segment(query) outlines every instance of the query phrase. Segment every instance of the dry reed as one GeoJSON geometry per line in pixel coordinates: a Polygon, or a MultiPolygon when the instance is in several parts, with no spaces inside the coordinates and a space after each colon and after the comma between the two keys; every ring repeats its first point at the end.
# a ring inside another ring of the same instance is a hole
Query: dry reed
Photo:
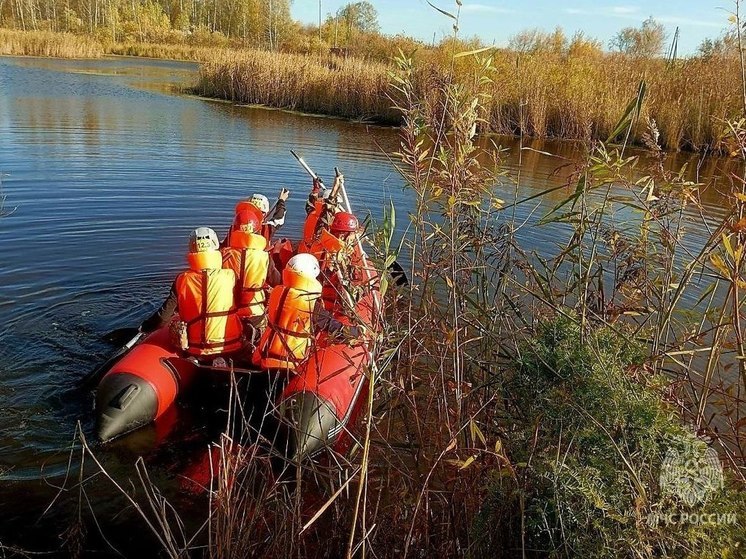
{"type": "Polygon", "coordinates": [[[31,31],[25,32],[0,28],[0,55],[57,57],[62,58],[96,58],[104,55],[104,49],[101,43],[92,38],[68,33],[57,33],[45,31],[31,31]]]}
{"type": "Polygon", "coordinates": [[[356,119],[381,121],[391,123],[398,122],[398,114],[391,107],[386,95],[388,88],[388,65],[365,62],[357,59],[269,53],[261,51],[230,52],[219,58],[206,63],[201,68],[199,82],[195,90],[202,95],[228,99],[237,103],[258,104],[301,111],[356,119]]]}
{"type": "Polygon", "coordinates": [[[137,43],[122,43],[108,42],[105,47],[106,53],[116,55],[141,57],[203,62],[211,60],[224,55],[225,50],[215,47],[195,46],[183,44],[137,43]]]}
{"type": "MultiPolygon", "coordinates": [[[[547,53],[520,55],[507,51],[495,52],[493,61],[497,76],[489,92],[487,123],[480,124],[481,132],[579,140],[607,138],[642,78],[647,82],[649,95],[643,108],[641,121],[656,120],[663,148],[702,151],[730,151],[724,139],[724,121],[739,114],[737,61],[728,57],[710,59],[692,58],[669,65],[661,60],[641,60],[619,55],[564,56],[547,53]]],[[[253,103],[323,114],[398,123],[401,116],[391,109],[387,96],[393,92],[385,82],[390,69],[384,64],[347,59],[247,51],[213,60],[203,66],[197,90],[202,94],[242,103],[253,103]]],[[[419,97],[432,104],[449,69],[441,49],[420,54],[412,78],[419,97]]],[[[464,60],[456,68],[459,82],[466,83],[473,79],[474,69],[464,60]]],[[[630,138],[636,143],[642,143],[643,127],[636,127],[630,138]]]]}
{"type": "MultiPolygon", "coordinates": [[[[583,53],[575,55],[544,52],[521,54],[503,49],[492,52],[496,76],[485,104],[488,110],[480,132],[578,140],[606,139],[640,81],[644,79],[649,87],[640,122],[655,121],[660,134],[660,143],[665,149],[731,152],[724,121],[741,116],[738,58],[729,56],[695,57],[669,64],[660,59],[635,58],[617,54],[583,53]]],[[[195,92],[240,103],[257,104],[305,112],[400,125],[402,115],[391,107],[389,79],[391,65],[362,59],[190,45],[185,43],[169,44],[100,42],[90,37],[61,33],[0,30],[0,54],[70,57],[92,57],[114,54],[198,61],[203,63],[195,92]]],[[[416,68],[412,76],[414,87],[423,102],[433,104],[450,68],[450,55],[469,45],[445,42],[437,48],[423,48],[415,54],[416,68]]],[[[465,84],[474,79],[475,70],[469,56],[455,63],[457,80],[465,84]]],[[[644,126],[634,128],[630,140],[642,144],[644,126]]]]}

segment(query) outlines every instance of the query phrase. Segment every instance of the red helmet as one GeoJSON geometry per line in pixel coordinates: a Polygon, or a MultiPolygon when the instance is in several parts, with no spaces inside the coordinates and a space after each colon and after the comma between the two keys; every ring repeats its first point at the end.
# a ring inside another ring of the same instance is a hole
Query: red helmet
{"type": "Polygon", "coordinates": [[[338,212],[335,216],[331,225],[330,230],[332,234],[344,233],[357,231],[359,227],[359,224],[358,220],[354,214],[347,212],[338,212]]]}
{"type": "Polygon", "coordinates": [[[233,224],[233,231],[242,231],[252,233],[260,232],[261,226],[261,220],[258,216],[257,213],[249,210],[242,210],[236,214],[233,224]]]}
{"type": "Polygon", "coordinates": [[[254,204],[249,200],[241,200],[236,204],[235,209],[235,214],[237,215],[243,211],[248,211],[254,213],[260,221],[260,222],[264,219],[264,215],[260,209],[254,204]]]}

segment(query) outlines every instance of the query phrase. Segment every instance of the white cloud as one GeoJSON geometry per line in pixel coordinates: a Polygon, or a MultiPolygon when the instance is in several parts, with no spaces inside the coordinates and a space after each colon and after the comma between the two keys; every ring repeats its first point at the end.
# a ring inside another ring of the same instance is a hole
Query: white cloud
{"type": "MultiPolygon", "coordinates": [[[[611,17],[632,20],[637,20],[640,24],[644,18],[640,12],[640,8],[626,5],[620,5],[607,8],[599,8],[590,10],[577,8],[564,8],[563,11],[568,14],[577,15],[611,17]]],[[[720,22],[711,20],[700,20],[671,15],[656,15],[653,13],[652,15],[656,21],[661,23],[684,26],[690,26],[714,28],[723,28],[727,25],[725,21],[720,22]]]]}
{"type": "Polygon", "coordinates": [[[574,8],[563,8],[563,12],[571,15],[598,16],[622,18],[638,17],[633,15],[637,9],[623,6],[616,6],[618,7],[592,9],[574,8]]]}
{"type": "Polygon", "coordinates": [[[727,26],[727,21],[720,22],[694,19],[675,16],[653,16],[658,22],[667,23],[678,25],[718,28],[723,28],[727,26]]]}
{"type": "Polygon", "coordinates": [[[487,13],[516,13],[516,11],[512,9],[505,8],[494,6],[482,4],[464,4],[461,9],[464,12],[487,13]]]}
{"type": "Polygon", "coordinates": [[[613,14],[622,15],[633,14],[639,11],[639,7],[629,6],[612,6],[611,10],[613,14]]]}

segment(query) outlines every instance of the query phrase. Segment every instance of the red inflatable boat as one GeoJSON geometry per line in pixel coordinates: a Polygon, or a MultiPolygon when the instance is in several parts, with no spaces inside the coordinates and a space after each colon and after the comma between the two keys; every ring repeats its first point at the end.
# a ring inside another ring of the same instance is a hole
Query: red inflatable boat
{"type": "MultiPolygon", "coordinates": [[[[381,304],[376,277],[359,243],[356,256],[365,264],[363,279],[360,283],[363,293],[352,313],[355,325],[363,325],[365,334],[355,339],[330,338],[324,331],[317,334],[314,348],[307,359],[289,379],[276,404],[280,420],[290,425],[290,450],[298,458],[309,456],[328,446],[344,452],[350,442],[350,427],[362,408],[368,388],[368,367],[370,363],[373,340],[380,327],[381,304]]],[[[167,326],[132,342],[132,348],[110,368],[98,386],[96,397],[96,422],[98,439],[108,441],[158,420],[197,377],[205,372],[194,362],[182,356],[171,344],[167,326]]],[[[340,322],[351,323],[350,317],[338,311],[335,316],[340,322]]],[[[267,374],[266,370],[241,370],[237,372],[248,374],[267,374]]],[[[289,257],[286,244],[283,261],[289,257]]]]}

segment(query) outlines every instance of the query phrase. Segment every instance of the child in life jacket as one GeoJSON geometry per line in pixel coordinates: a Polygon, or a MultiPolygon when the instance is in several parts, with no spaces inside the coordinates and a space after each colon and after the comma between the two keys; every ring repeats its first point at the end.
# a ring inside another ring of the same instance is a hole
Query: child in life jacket
{"type": "MultiPolygon", "coordinates": [[[[260,229],[255,232],[261,234],[270,245],[275,232],[284,225],[286,213],[286,202],[289,197],[290,193],[286,188],[282,188],[273,207],[270,208],[269,201],[267,197],[259,193],[255,193],[248,199],[241,200],[236,204],[235,213],[237,215],[242,211],[252,211],[257,213],[260,223],[260,229]]],[[[221,244],[221,248],[225,247],[228,243],[233,228],[230,228],[226,237],[221,244]]]]}

